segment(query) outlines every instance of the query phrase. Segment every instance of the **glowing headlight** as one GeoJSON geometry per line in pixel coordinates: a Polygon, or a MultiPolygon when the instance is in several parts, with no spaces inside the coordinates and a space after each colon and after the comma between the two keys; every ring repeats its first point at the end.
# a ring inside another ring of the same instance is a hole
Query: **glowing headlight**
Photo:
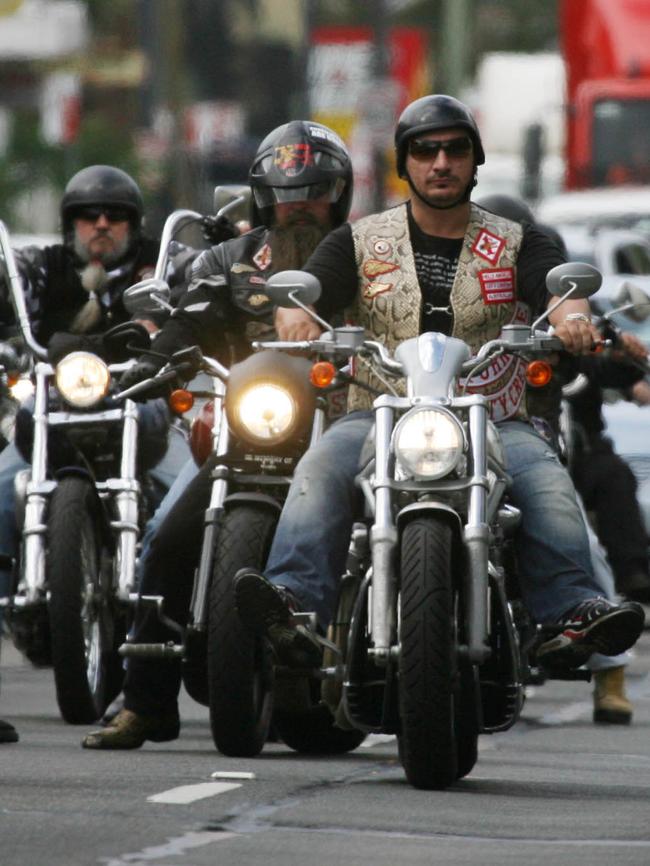
{"type": "Polygon", "coordinates": [[[110,382],[110,374],[107,366],[98,356],[85,352],[72,352],[60,361],[55,370],[55,377],[56,385],[63,399],[72,406],[80,408],[91,407],[100,401],[107,393],[110,382]]]}
{"type": "Polygon", "coordinates": [[[248,436],[255,441],[267,444],[275,444],[281,442],[293,428],[298,412],[298,408],[291,394],[283,388],[274,384],[259,384],[251,387],[242,393],[237,404],[236,410],[240,422],[248,436]]]}
{"type": "Polygon", "coordinates": [[[33,395],[35,389],[32,381],[28,378],[23,378],[21,377],[14,382],[9,388],[12,397],[19,402],[22,402],[33,395]]]}
{"type": "Polygon", "coordinates": [[[463,454],[464,440],[462,429],[458,421],[450,414],[443,410],[428,408],[421,408],[410,411],[397,423],[393,436],[393,446],[398,463],[408,476],[420,479],[438,479],[449,473],[457,464],[463,454]]]}

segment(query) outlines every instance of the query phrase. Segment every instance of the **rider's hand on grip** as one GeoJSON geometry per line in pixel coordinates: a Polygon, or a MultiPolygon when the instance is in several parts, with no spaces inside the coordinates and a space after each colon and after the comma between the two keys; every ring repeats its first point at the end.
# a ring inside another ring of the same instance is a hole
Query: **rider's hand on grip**
{"type": "Polygon", "coordinates": [[[237,228],[227,216],[205,216],[201,222],[202,231],[205,240],[214,245],[238,236],[239,232],[237,228]]]}
{"type": "MultiPolygon", "coordinates": [[[[144,356],[139,359],[136,363],[123,373],[119,384],[122,391],[156,375],[164,363],[164,359],[157,359],[152,357],[144,356]]],[[[158,396],[167,389],[166,382],[160,391],[152,389],[137,395],[133,395],[132,399],[136,400],[146,400],[158,396]]]]}

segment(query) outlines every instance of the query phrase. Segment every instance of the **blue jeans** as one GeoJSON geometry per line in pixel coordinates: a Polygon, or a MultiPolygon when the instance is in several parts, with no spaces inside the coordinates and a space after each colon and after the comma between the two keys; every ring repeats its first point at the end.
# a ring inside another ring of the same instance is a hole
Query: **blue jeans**
{"type": "MultiPolygon", "coordinates": [[[[330,622],[335,608],[338,582],[344,570],[353,520],[359,513],[361,496],[354,482],[364,441],[373,422],[372,413],[355,412],[336,422],[300,461],[281,516],[268,561],[266,576],[273,583],[287,587],[307,610],[315,611],[322,627],[330,622]]],[[[506,456],[507,469],[512,479],[511,499],[522,510],[522,522],[517,542],[522,594],[532,616],[540,623],[552,622],[582,601],[603,594],[593,576],[587,533],[571,480],[550,444],[527,423],[507,420],[499,425],[506,456]]]]}
{"type": "Polygon", "coordinates": [[[150,549],[152,539],[158,532],[162,523],[194,477],[198,474],[199,468],[191,455],[182,465],[173,482],[153,515],[147,523],[143,534],[137,572],[139,584],[145,569],[150,549]]]}

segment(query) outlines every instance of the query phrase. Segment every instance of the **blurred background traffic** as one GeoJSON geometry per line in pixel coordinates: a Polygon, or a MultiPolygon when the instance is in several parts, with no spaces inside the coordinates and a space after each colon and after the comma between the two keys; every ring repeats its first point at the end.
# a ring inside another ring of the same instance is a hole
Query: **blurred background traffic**
{"type": "MultiPolygon", "coordinates": [[[[0,0],[0,210],[11,232],[56,233],[59,201],[65,181],[78,169],[92,163],[119,164],[138,178],[146,197],[148,230],[155,235],[173,207],[191,206],[207,212],[215,184],[243,182],[258,140],[270,129],[291,118],[308,116],[337,129],[350,147],[355,174],[353,218],[401,197],[404,191],[393,178],[391,138],[395,119],[407,102],[430,91],[449,92],[470,103],[479,118],[488,159],[479,175],[479,193],[503,192],[522,195],[531,205],[563,189],[650,182],[650,0],[0,0]]],[[[643,195],[639,226],[650,232],[647,197],[643,195]]],[[[575,204],[570,220],[583,220],[575,204]]]]}
{"type": "Polygon", "coordinates": [[[560,230],[573,257],[595,262],[607,274],[650,275],[650,0],[0,0],[0,215],[18,244],[22,234],[48,236],[58,232],[58,204],[66,180],[84,165],[110,162],[135,175],[145,195],[147,232],[157,235],[168,212],[181,206],[211,212],[213,190],[217,184],[246,183],[247,169],[259,140],[274,126],[296,117],[311,117],[339,131],[350,148],[356,179],[352,219],[402,198],[405,190],[393,171],[392,133],[395,120],[406,103],[428,92],[449,92],[471,104],[480,124],[488,162],[481,168],[475,198],[499,192],[523,197],[540,219],[560,230]],[[602,231],[628,231],[604,241],[602,231]]]}

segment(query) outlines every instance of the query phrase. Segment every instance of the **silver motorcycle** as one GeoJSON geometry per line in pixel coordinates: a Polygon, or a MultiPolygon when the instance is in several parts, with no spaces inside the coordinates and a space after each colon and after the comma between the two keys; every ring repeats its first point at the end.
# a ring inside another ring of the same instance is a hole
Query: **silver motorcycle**
{"type": "MultiPolygon", "coordinates": [[[[392,357],[381,343],[367,340],[361,328],[330,329],[318,341],[259,345],[263,348],[309,351],[328,358],[353,355],[368,362],[388,383],[391,377],[404,377],[407,397],[385,392],[374,400],[375,425],[363,456],[358,482],[364,494],[365,509],[353,531],[347,572],[341,582],[338,621],[330,636],[336,648],[326,654],[317,678],[339,727],[397,735],[400,759],[409,782],[417,788],[443,789],[471,771],[478,757],[478,735],[508,729],[520,715],[526,683],[543,681],[549,673],[539,669],[534,660],[535,643],[542,639],[542,629],[531,623],[517,594],[513,540],[521,513],[508,501],[508,482],[498,430],[490,420],[487,398],[471,391],[471,382],[496,356],[513,355],[525,360],[538,363],[563,346],[557,338],[539,328],[548,312],[531,325],[509,325],[473,357],[464,341],[431,332],[403,342],[392,357]]],[[[600,285],[600,273],[589,265],[570,263],[550,270],[546,282],[558,305],[566,299],[590,296],[600,285]]],[[[299,271],[272,276],[266,288],[278,305],[308,307],[319,295],[318,280],[299,271]]],[[[569,672],[561,678],[584,679],[583,672],[569,672]]]]}
{"type": "MultiPolygon", "coordinates": [[[[64,720],[71,723],[89,723],[99,718],[120,689],[124,667],[117,651],[126,633],[130,605],[137,596],[135,592],[137,544],[149,507],[143,493],[144,471],[138,451],[139,416],[136,403],[128,401],[121,405],[110,402],[112,383],[132,362],[106,364],[96,353],[73,350],[54,365],[48,361],[47,350],[35,340],[7,229],[0,221],[0,248],[16,318],[24,343],[32,357],[34,405],[29,468],[16,476],[16,514],[21,533],[20,552],[15,568],[15,590],[9,604],[8,619],[14,641],[33,663],[53,666],[58,706],[64,720]]],[[[166,221],[154,278],[161,281],[169,260],[171,243],[182,224],[203,217],[191,211],[177,211],[166,221]]],[[[120,339],[129,340],[128,324],[120,339]]]]}

